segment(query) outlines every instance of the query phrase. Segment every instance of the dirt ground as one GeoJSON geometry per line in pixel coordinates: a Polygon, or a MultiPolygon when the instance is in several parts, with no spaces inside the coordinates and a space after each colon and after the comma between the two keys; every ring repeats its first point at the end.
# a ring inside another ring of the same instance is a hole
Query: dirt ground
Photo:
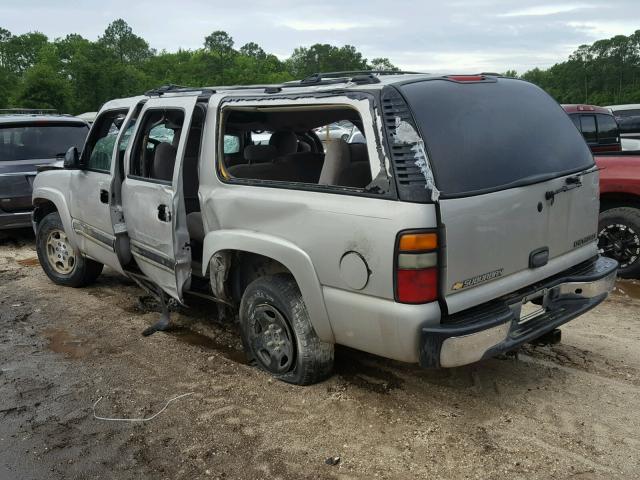
{"type": "Polygon", "coordinates": [[[140,332],[158,318],[153,305],[133,283],[107,270],[93,287],[81,289],[62,288],[48,281],[37,262],[32,234],[26,231],[0,237],[0,479],[190,479],[423,478],[540,479],[559,478],[592,479],[637,478],[640,474],[640,283],[621,280],[608,302],[564,327],[561,345],[526,347],[516,356],[489,360],[465,368],[431,371],[342,348],[337,350],[336,374],[326,382],[310,387],[295,387],[276,381],[246,364],[234,326],[216,321],[214,306],[202,301],[172,314],[178,326],[174,331],[143,338],[140,332]],[[99,417],[148,417],[161,410],[169,399],[184,394],[151,421],[133,423],[95,419],[99,417]],[[325,464],[327,457],[341,457],[336,465],[325,464]]]}

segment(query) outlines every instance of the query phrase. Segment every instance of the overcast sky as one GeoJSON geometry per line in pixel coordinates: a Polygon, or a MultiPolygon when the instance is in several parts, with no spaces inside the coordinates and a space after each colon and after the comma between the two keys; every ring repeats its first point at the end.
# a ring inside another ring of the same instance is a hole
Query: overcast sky
{"type": "Polygon", "coordinates": [[[96,39],[112,20],[121,17],[154,48],[170,50],[200,48],[206,35],[215,30],[224,30],[231,34],[238,47],[249,41],[257,42],[267,51],[286,59],[295,47],[315,43],[352,44],[368,58],[387,57],[403,69],[430,72],[467,72],[516,70],[521,73],[536,66],[544,68],[563,60],[579,45],[619,34],[629,35],[640,28],[640,0],[585,0],[573,2],[537,0],[458,0],[448,1],[358,0],[318,0],[310,2],[287,0],[172,0],[64,0],[0,0],[0,26],[16,34],[37,30],[53,38],[76,32],[89,39],[96,39]]]}

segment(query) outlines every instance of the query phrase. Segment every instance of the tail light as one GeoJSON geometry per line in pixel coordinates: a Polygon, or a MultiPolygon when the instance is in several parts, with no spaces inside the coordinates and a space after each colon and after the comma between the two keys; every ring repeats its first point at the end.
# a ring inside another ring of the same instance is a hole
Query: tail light
{"type": "Polygon", "coordinates": [[[397,302],[415,304],[427,303],[436,300],[438,296],[438,235],[434,232],[412,232],[408,233],[401,233],[398,237],[396,249],[395,294],[397,302]]]}

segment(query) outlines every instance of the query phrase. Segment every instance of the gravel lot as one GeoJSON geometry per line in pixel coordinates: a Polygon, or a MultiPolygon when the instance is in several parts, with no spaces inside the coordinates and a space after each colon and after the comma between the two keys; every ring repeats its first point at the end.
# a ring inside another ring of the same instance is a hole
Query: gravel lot
{"type": "Polygon", "coordinates": [[[155,305],[132,283],[108,270],[93,287],[75,290],[56,286],[45,277],[36,259],[32,233],[23,231],[0,236],[0,479],[78,479],[101,478],[134,479],[237,479],[371,478],[591,479],[638,478],[640,467],[640,282],[620,281],[612,297],[595,310],[564,327],[561,345],[524,348],[519,354],[451,370],[430,371],[342,348],[337,351],[336,374],[324,383],[310,387],[295,387],[279,382],[246,364],[234,326],[216,321],[214,306],[202,301],[173,313],[176,329],[145,338],[139,333],[156,319],[155,305]],[[103,417],[148,417],[159,411],[170,399],[187,392],[149,422],[119,422],[94,419],[94,414],[103,417]],[[340,456],[337,465],[327,465],[326,458],[340,456]]]}

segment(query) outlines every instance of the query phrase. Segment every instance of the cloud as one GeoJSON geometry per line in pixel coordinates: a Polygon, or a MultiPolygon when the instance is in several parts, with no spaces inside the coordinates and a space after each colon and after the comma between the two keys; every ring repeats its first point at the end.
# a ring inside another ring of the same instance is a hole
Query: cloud
{"type": "Polygon", "coordinates": [[[499,14],[500,17],[516,17],[539,16],[547,16],[573,12],[577,10],[595,8],[601,6],[581,4],[575,5],[549,4],[551,5],[538,5],[518,10],[499,14]]]}
{"type": "Polygon", "coordinates": [[[570,21],[566,23],[571,28],[582,31],[594,39],[608,38],[618,35],[627,35],[633,31],[633,27],[637,25],[634,21],[570,21]]]}
{"type": "Polygon", "coordinates": [[[281,22],[281,25],[298,31],[330,31],[334,30],[341,31],[346,31],[361,28],[379,28],[387,27],[392,23],[384,20],[379,20],[364,22],[348,22],[328,19],[311,21],[312,20],[304,20],[292,19],[281,22]]]}

